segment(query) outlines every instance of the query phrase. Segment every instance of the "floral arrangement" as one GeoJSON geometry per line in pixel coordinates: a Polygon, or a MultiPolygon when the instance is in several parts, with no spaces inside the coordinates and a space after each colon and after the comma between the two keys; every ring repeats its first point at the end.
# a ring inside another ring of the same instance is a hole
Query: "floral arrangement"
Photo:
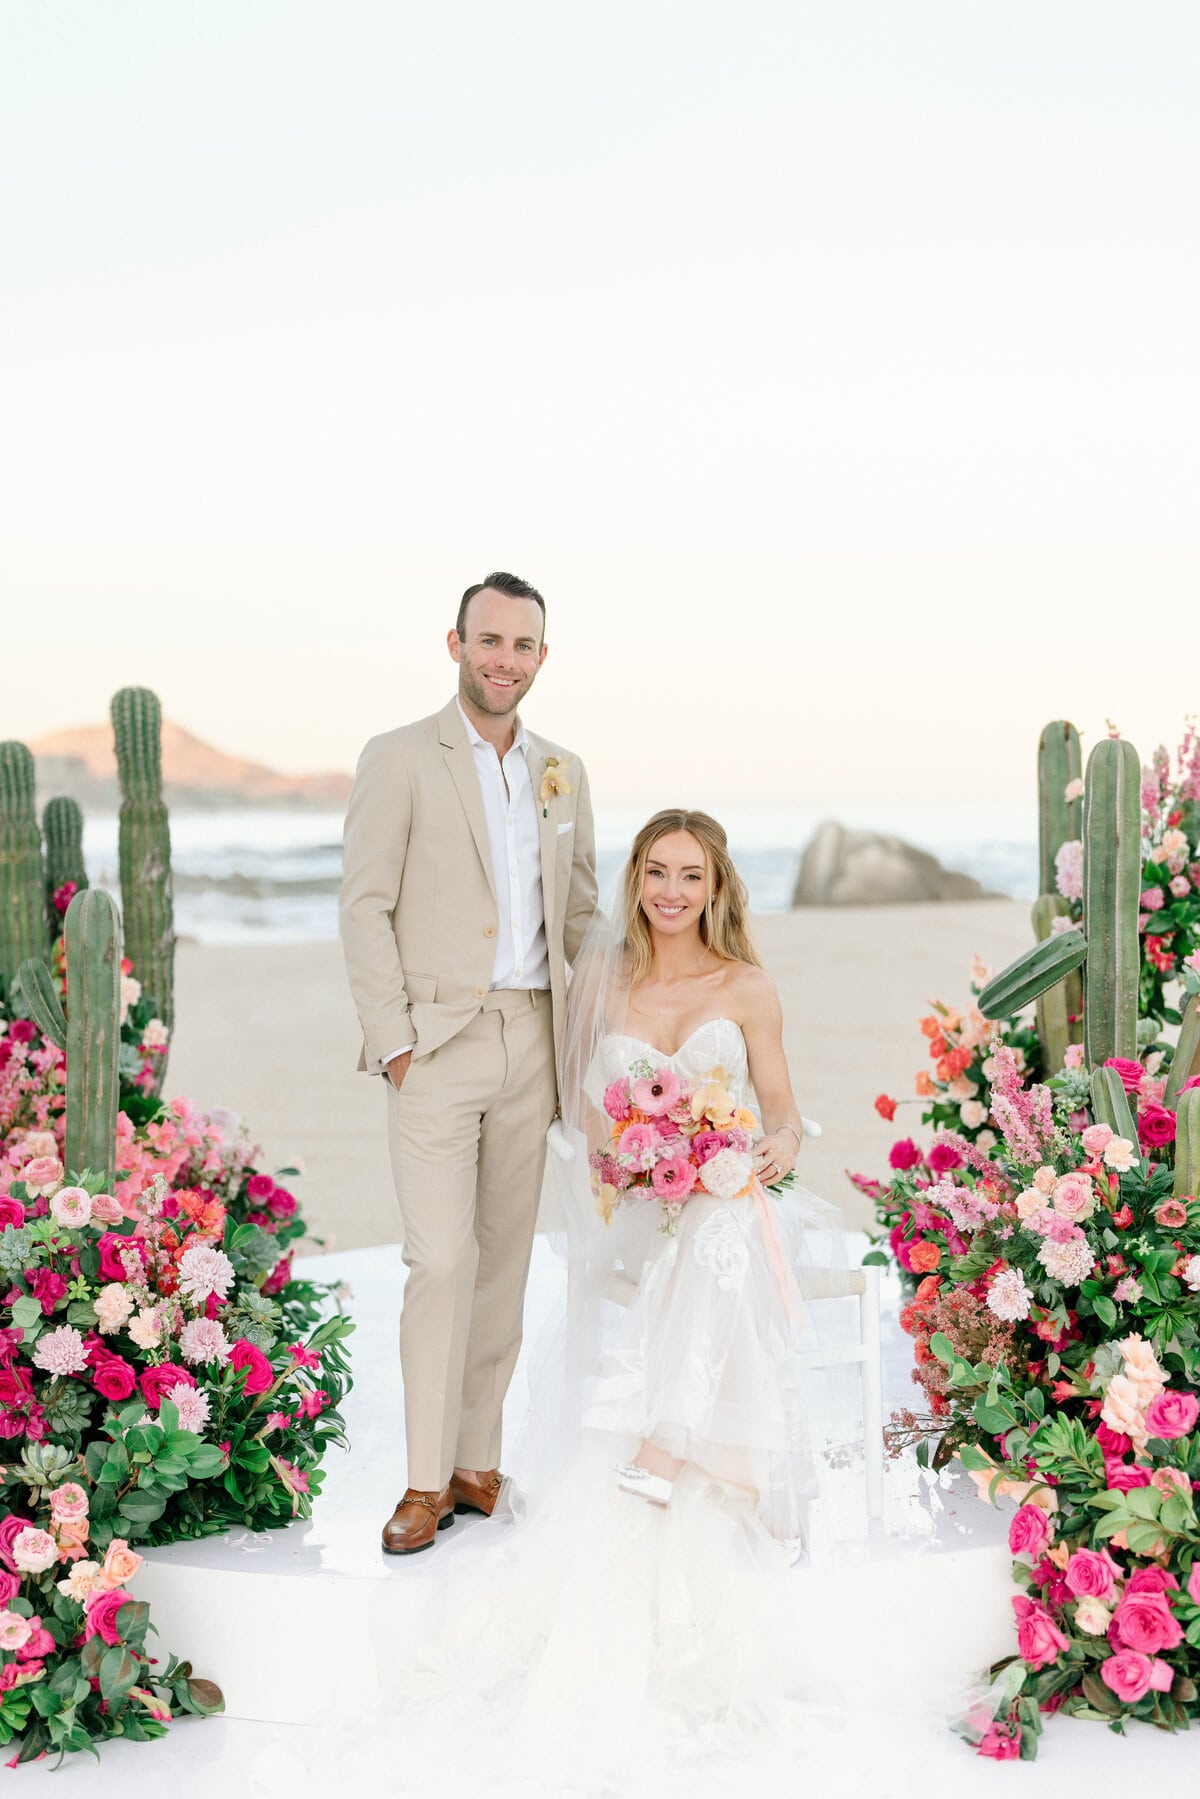
{"type": "MultiPolygon", "coordinates": [[[[173,1709],[203,1713],[220,1708],[219,1692],[176,1661],[153,1669],[144,1651],[148,1609],[125,1589],[141,1558],[129,1547],[217,1533],[236,1523],[262,1529],[309,1513],[328,1445],[345,1441],[339,1406],[349,1383],[344,1340],[353,1327],[320,1287],[292,1276],[292,1249],[306,1229],[292,1192],[256,1164],[256,1151],[232,1114],[202,1114],[186,1101],[149,1102],[141,1122],[129,1114],[123,1082],[113,1190],[105,1193],[92,1175],[69,1179],[62,1166],[65,1058],[28,1020],[12,1019],[0,1034],[0,1455],[0,1598],[0,1741],[21,1734],[20,1759],[82,1748],[115,1734],[138,1738],[161,1734],[173,1709]]],[[[122,1056],[132,1033],[146,1034],[139,995],[125,977],[122,1056]]],[[[150,1099],[134,1076],[132,1092],[150,1099]]]]}
{"type": "Polygon", "coordinates": [[[602,1103],[609,1130],[608,1140],[589,1155],[598,1213],[610,1224],[615,1206],[637,1196],[662,1207],[662,1232],[673,1235],[682,1207],[697,1192],[728,1200],[749,1192],[755,1179],[751,1145],[761,1126],[753,1110],[738,1106],[727,1089],[725,1070],[716,1067],[702,1080],[689,1086],[672,1070],[644,1058],[632,1064],[629,1074],[607,1085],[602,1103]]]}

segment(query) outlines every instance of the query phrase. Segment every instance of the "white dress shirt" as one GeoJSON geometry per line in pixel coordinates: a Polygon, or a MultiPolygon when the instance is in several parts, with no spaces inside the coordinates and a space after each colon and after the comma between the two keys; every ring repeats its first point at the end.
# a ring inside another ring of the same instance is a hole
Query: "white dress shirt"
{"type": "MultiPolygon", "coordinates": [[[[549,989],[549,977],[536,798],[527,759],[528,736],[519,720],[513,744],[503,759],[479,733],[458,702],[458,708],[471,742],[484,805],[497,907],[497,944],[491,980],[491,989],[549,989]]],[[[386,1055],[385,1064],[414,1046],[411,1041],[386,1055]]]]}

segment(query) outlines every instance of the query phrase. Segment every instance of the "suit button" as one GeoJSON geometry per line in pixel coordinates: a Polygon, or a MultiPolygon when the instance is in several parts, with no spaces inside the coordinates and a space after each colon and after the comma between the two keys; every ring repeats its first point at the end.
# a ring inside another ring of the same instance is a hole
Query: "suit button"
{"type": "Polygon", "coordinates": [[[494,938],[497,934],[497,926],[490,924],[484,927],[483,932],[484,936],[488,938],[494,938]]]}
{"type": "Polygon", "coordinates": [[[486,989],[481,986],[477,986],[474,990],[474,997],[481,1000],[485,995],[486,989]]]}

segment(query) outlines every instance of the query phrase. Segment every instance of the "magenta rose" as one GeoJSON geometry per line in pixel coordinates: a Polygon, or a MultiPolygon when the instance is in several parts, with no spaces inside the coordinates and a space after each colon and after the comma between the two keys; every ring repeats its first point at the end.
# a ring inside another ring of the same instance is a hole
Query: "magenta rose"
{"type": "Polygon", "coordinates": [[[1158,1105],[1149,1105],[1139,1115],[1137,1121],[1138,1136],[1143,1147],[1148,1149],[1162,1146],[1174,1140],[1176,1135],[1176,1117],[1174,1113],[1158,1105]]]}
{"type": "Polygon", "coordinates": [[[25,1271],[25,1278],[31,1293],[38,1301],[45,1316],[49,1317],[54,1312],[55,1306],[67,1293],[67,1282],[63,1277],[52,1269],[43,1267],[25,1271]]]}
{"type": "Polygon", "coordinates": [[[135,1249],[144,1263],[145,1257],[143,1244],[139,1239],[106,1231],[99,1240],[100,1261],[99,1272],[104,1282],[124,1282],[128,1277],[120,1251],[135,1249]]]}
{"type": "Polygon", "coordinates": [[[1200,1414],[1200,1402],[1192,1392],[1168,1390],[1153,1399],[1146,1413],[1146,1428],[1150,1438],[1171,1439],[1187,1436],[1193,1429],[1200,1414]]]}
{"type": "Polygon", "coordinates": [[[248,1178],[247,1185],[247,1197],[253,1200],[260,1201],[269,1199],[275,1189],[275,1183],[271,1176],[261,1173],[255,1173],[248,1178]]]}
{"type": "Polygon", "coordinates": [[[11,1194],[0,1195],[0,1230],[12,1226],[19,1226],[24,1223],[26,1215],[25,1206],[11,1194]]]}
{"type": "Polygon", "coordinates": [[[889,1163],[892,1168],[901,1172],[909,1170],[918,1165],[922,1159],[921,1152],[912,1139],[901,1139],[894,1143],[889,1153],[889,1163]]]}
{"type": "MultiPolygon", "coordinates": [[[[0,1609],[6,1609],[17,1596],[20,1590],[21,1580],[16,1573],[6,1568],[0,1568],[0,1609]]],[[[1199,1571],[1200,1564],[1196,1564],[1199,1571]]]]}
{"type": "Polygon", "coordinates": [[[1102,1420],[1096,1424],[1095,1437],[1106,1459],[1110,1457],[1121,1457],[1128,1453],[1132,1446],[1132,1440],[1128,1435],[1114,1430],[1102,1420]]]}
{"type": "Polygon", "coordinates": [[[1119,1057],[1107,1058],[1105,1065],[1116,1070],[1127,1094],[1135,1093],[1138,1089],[1145,1072],[1144,1066],[1135,1060],[1119,1057]]]}
{"type": "Polygon", "coordinates": [[[1014,1596],[1011,1601],[1017,1621],[1018,1649],[1023,1660],[1033,1669],[1038,1670],[1057,1661],[1062,1651],[1068,1648],[1068,1641],[1043,1605],[1023,1595],[1014,1596]]]}
{"type": "Polygon", "coordinates": [[[1088,1596],[1106,1600],[1111,1597],[1114,1589],[1114,1576],[1121,1571],[1106,1554],[1080,1548],[1071,1555],[1065,1573],[1065,1582],[1071,1594],[1077,1598],[1088,1596]]]}
{"type": "Polygon", "coordinates": [[[1008,1537],[1010,1551],[1014,1556],[1028,1554],[1033,1557],[1039,1557],[1050,1542],[1052,1531],[1047,1515],[1041,1508],[1031,1504],[1024,1504],[1018,1509],[1010,1522],[1008,1537]]]}
{"type": "Polygon", "coordinates": [[[296,1211],[297,1203],[294,1195],[289,1191],[281,1187],[276,1187],[268,1202],[268,1209],[273,1217],[280,1218],[290,1216],[296,1211]]]}
{"type": "Polygon", "coordinates": [[[1183,1640],[1183,1632],[1172,1612],[1165,1593],[1127,1590],[1113,1614],[1112,1626],[1116,1640],[1125,1647],[1150,1656],[1178,1646],[1183,1640]]]}
{"type": "Polygon", "coordinates": [[[107,1645],[112,1646],[120,1642],[117,1626],[117,1615],[122,1607],[130,1601],[130,1595],[119,1588],[111,1591],[92,1593],[86,1603],[84,1633],[85,1640],[98,1634],[107,1645]]]}
{"type": "Polygon", "coordinates": [[[707,1130],[697,1133],[691,1140],[690,1148],[701,1166],[720,1150],[728,1146],[728,1139],[722,1132],[707,1130]]]}
{"type": "Polygon", "coordinates": [[[194,1388],[196,1384],[194,1376],[183,1367],[168,1362],[143,1370],[139,1382],[143,1396],[148,1406],[155,1411],[160,1408],[163,1397],[172,1386],[181,1383],[194,1388]]]}
{"type": "Polygon", "coordinates": [[[8,1026],[8,1033],[11,1038],[20,1042],[31,1042],[36,1033],[36,1028],[32,1021],[25,1019],[17,1019],[10,1022],[8,1026]]]}
{"type": "Polygon", "coordinates": [[[246,1369],[244,1390],[247,1396],[261,1394],[269,1389],[275,1377],[269,1360],[259,1348],[245,1339],[239,1339],[232,1345],[228,1364],[235,1369],[246,1369]]]}
{"type": "Polygon", "coordinates": [[[929,1151],[926,1159],[931,1170],[939,1177],[962,1165],[962,1155],[948,1143],[935,1141],[929,1151]]]}
{"type": "Polygon", "coordinates": [[[277,1263],[263,1285],[262,1291],[266,1297],[273,1297],[282,1291],[289,1284],[292,1277],[292,1263],[293,1253],[290,1249],[277,1263]]]}
{"type": "Polygon", "coordinates": [[[102,1396],[111,1401],[123,1401],[133,1393],[137,1384],[135,1370],[125,1359],[99,1345],[95,1345],[88,1353],[88,1360],[92,1370],[93,1385],[102,1396]]]}
{"type": "Polygon", "coordinates": [[[1112,1654],[1100,1665],[1100,1676],[1117,1698],[1127,1704],[1133,1704],[1145,1696],[1151,1686],[1152,1663],[1148,1655],[1124,1649],[1112,1654]]]}
{"type": "Polygon", "coordinates": [[[0,1521],[0,1561],[6,1569],[15,1574],[16,1564],[12,1552],[12,1543],[22,1530],[35,1528],[31,1520],[10,1513],[0,1521]]]}

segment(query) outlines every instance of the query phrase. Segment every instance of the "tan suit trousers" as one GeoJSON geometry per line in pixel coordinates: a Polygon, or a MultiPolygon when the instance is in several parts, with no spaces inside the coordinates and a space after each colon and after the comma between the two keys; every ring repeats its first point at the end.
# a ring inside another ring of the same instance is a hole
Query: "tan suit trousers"
{"type": "Polygon", "coordinates": [[[549,992],[489,991],[481,1011],[458,1033],[424,1057],[414,1057],[399,1091],[387,1079],[390,1152],[404,1235],[403,1254],[408,1273],[399,1328],[410,1487],[440,1492],[455,1466],[479,1470],[495,1468],[500,1462],[502,1407],[521,1344],[524,1300],[545,1157],[545,1136],[557,1104],[552,1014],[549,992]]]}

